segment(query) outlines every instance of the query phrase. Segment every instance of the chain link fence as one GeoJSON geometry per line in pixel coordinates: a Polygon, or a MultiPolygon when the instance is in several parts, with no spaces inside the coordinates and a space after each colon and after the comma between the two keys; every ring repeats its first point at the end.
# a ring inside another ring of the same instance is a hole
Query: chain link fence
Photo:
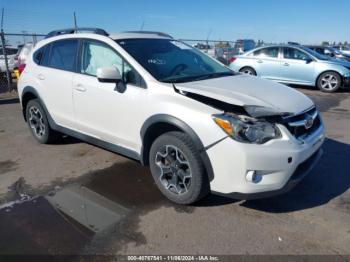
{"type": "MultiPolygon", "coordinates": [[[[8,33],[0,32],[1,41],[0,42],[0,91],[1,93],[14,90],[16,89],[17,80],[19,76],[19,69],[21,62],[21,52],[24,47],[29,46],[29,47],[34,46],[39,41],[45,38],[44,34],[29,33],[25,31],[22,33],[8,33]]],[[[184,42],[217,59],[224,64],[228,65],[232,57],[246,51],[244,45],[241,41],[212,40],[190,39],[180,39],[184,42]]]]}
{"type": "Polygon", "coordinates": [[[19,74],[18,70],[21,63],[21,58],[20,54],[24,47],[31,47],[35,45],[35,44],[46,36],[42,34],[16,33],[8,33],[0,32],[0,93],[11,91],[15,90],[19,74]]]}

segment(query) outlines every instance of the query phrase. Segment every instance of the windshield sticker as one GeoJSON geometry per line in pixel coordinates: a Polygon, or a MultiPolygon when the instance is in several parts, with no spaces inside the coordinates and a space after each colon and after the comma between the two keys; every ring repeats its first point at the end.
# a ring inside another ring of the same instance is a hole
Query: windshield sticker
{"type": "Polygon", "coordinates": [[[182,43],[178,41],[170,41],[172,44],[179,48],[183,50],[190,50],[191,48],[183,43],[182,43]]]}
{"type": "Polygon", "coordinates": [[[148,59],[148,63],[151,64],[161,65],[165,65],[166,64],[166,60],[158,59],[148,59]]]}

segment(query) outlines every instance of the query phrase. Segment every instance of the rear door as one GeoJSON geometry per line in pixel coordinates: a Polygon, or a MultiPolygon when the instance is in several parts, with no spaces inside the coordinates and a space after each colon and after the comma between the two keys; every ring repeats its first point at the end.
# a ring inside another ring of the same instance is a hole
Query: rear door
{"type": "Polygon", "coordinates": [[[315,61],[305,52],[299,49],[291,47],[283,47],[282,72],[282,80],[298,84],[298,83],[303,84],[314,84],[314,79],[315,61]]]}
{"type": "Polygon", "coordinates": [[[44,47],[41,51],[43,51],[43,56],[39,61],[39,66],[35,67],[33,73],[37,83],[40,87],[40,93],[50,114],[56,123],[62,126],[74,129],[75,123],[72,96],[72,82],[76,69],[76,59],[78,47],[78,40],[74,39],[66,39],[53,42],[44,47]]]}
{"type": "Polygon", "coordinates": [[[255,58],[255,63],[254,67],[256,68],[257,73],[260,77],[269,79],[278,80],[281,78],[281,67],[280,52],[280,48],[278,47],[269,47],[267,48],[259,49],[253,53],[253,57],[255,58]]]}

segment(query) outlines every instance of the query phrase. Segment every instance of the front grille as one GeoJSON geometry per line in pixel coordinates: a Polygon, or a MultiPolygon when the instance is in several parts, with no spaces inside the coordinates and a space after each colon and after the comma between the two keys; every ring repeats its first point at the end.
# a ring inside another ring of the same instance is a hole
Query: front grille
{"type": "Polygon", "coordinates": [[[318,112],[316,108],[313,108],[301,114],[295,116],[284,118],[284,124],[291,133],[291,134],[297,138],[304,138],[310,135],[316,131],[321,125],[321,120],[318,112]],[[307,120],[311,120],[309,119],[311,118],[313,122],[311,126],[307,126],[307,120]]]}

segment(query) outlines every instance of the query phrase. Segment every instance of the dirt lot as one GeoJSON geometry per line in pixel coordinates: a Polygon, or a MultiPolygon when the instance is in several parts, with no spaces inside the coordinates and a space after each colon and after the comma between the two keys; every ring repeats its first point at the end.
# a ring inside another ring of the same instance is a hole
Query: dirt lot
{"type": "Polygon", "coordinates": [[[328,138],[324,146],[325,154],[316,169],[299,185],[292,191],[284,195],[269,199],[252,201],[236,201],[216,196],[210,196],[194,206],[185,207],[173,205],[163,198],[155,187],[148,170],[130,160],[70,138],[65,138],[60,144],[42,146],[35,142],[22,119],[20,106],[17,99],[10,96],[0,100],[0,254],[208,254],[325,254],[350,255],[350,93],[322,94],[318,90],[298,89],[308,95],[315,101],[322,113],[326,125],[328,138]],[[20,199],[24,200],[17,204],[5,203],[20,199]]]}

